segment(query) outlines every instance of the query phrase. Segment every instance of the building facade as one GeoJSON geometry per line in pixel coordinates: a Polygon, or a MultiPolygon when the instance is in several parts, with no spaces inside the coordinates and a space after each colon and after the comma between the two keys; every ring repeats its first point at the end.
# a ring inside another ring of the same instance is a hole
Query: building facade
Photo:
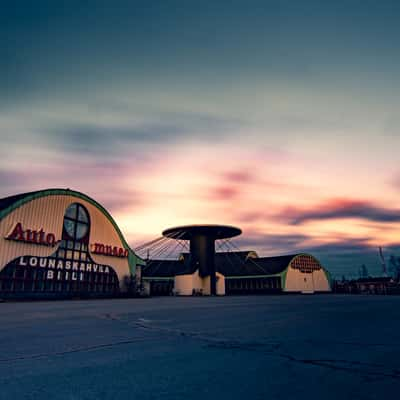
{"type": "MultiPolygon", "coordinates": [[[[259,257],[255,251],[239,251],[237,252],[215,252],[215,260],[217,283],[217,295],[283,293],[304,293],[331,292],[331,280],[328,272],[314,256],[307,254],[298,254],[274,257],[259,257]]],[[[176,260],[149,260],[143,270],[143,279],[147,284],[150,294],[157,295],[173,294],[178,295],[184,295],[209,294],[209,277],[199,275],[199,271],[190,259],[190,254],[184,253],[176,260]]]]}
{"type": "Polygon", "coordinates": [[[133,290],[140,280],[140,268],[145,262],[131,250],[117,225],[111,216],[99,203],[82,193],[63,189],[50,189],[12,196],[0,200],[0,298],[24,298],[95,297],[116,296],[133,290]]]}
{"type": "MultiPolygon", "coordinates": [[[[134,292],[144,284],[151,295],[210,295],[210,274],[199,269],[199,264],[191,253],[182,253],[178,260],[150,260],[146,262],[135,254],[125,240],[119,228],[111,216],[99,203],[82,193],[63,189],[48,189],[0,199],[0,299],[21,298],[112,297],[134,292]]],[[[295,292],[310,293],[331,291],[330,276],[317,259],[308,253],[274,257],[259,257],[255,251],[215,252],[216,295],[295,292]]]]}

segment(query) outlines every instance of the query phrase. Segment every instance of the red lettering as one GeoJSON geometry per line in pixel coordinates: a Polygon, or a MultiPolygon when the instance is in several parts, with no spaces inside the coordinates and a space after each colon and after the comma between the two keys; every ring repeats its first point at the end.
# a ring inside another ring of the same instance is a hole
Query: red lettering
{"type": "Polygon", "coordinates": [[[99,243],[93,243],[95,244],[91,244],[91,252],[95,254],[100,254],[108,256],[123,257],[127,257],[128,255],[128,250],[123,249],[116,246],[106,245],[99,243]]]}
{"type": "Polygon", "coordinates": [[[56,239],[54,234],[50,233],[46,235],[46,241],[47,245],[52,246],[54,246],[56,242],[56,239]]]}
{"type": "Polygon", "coordinates": [[[27,229],[25,233],[26,233],[26,239],[24,239],[28,242],[37,243],[37,231],[33,231],[29,229],[27,229]]]}
{"type": "Polygon", "coordinates": [[[105,250],[105,246],[104,245],[99,243],[95,243],[94,245],[94,249],[93,252],[96,253],[100,254],[104,254],[105,250]]]}
{"type": "Polygon", "coordinates": [[[39,235],[39,243],[42,244],[46,244],[45,241],[45,233],[42,228],[41,230],[40,228],[39,235]]]}
{"type": "Polygon", "coordinates": [[[7,236],[7,239],[14,240],[24,241],[25,240],[24,235],[24,231],[21,223],[17,223],[17,224],[9,236],[7,236]]]}
{"type": "Polygon", "coordinates": [[[36,230],[27,229],[26,231],[23,230],[22,223],[18,222],[12,232],[5,238],[7,239],[19,241],[44,245],[53,246],[56,244],[56,239],[53,233],[46,234],[43,229],[43,228],[38,231],[36,230]]]}
{"type": "Polygon", "coordinates": [[[105,247],[105,254],[108,255],[112,255],[112,246],[108,245],[106,246],[105,247]]]}

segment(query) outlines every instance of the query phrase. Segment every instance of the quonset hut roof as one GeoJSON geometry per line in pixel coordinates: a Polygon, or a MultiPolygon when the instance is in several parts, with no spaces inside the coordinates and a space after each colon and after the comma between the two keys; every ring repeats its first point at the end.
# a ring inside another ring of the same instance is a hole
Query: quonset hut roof
{"type": "Polygon", "coordinates": [[[1,211],[11,206],[16,202],[30,195],[37,193],[38,192],[27,192],[29,193],[24,193],[11,196],[3,198],[0,199],[0,211],[1,211]]]}
{"type": "Polygon", "coordinates": [[[148,260],[142,270],[142,275],[148,277],[158,277],[162,278],[173,277],[177,274],[184,269],[184,262],[180,260],[160,260],[154,259],[152,260],[148,260]]]}
{"type": "Polygon", "coordinates": [[[129,251],[128,259],[130,264],[135,265],[137,264],[144,265],[144,260],[143,260],[133,252],[113,218],[105,208],[92,198],[80,192],[68,189],[54,188],[50,189],[47,189],[23,193],[3,198],[0,199],[0,221],[7,215],[16,209],[33,200],[48,196],[58,195],[73,196],[84,200],[90,203],[101,211],[111,223],[117,232],[125,249],[129,251]]]}
{"type": "Polygon", "coordinates": [[[276,274],[280,273],[285,270],[288,266],[292,259],[300,254],[292,254],[294,255],[289,255],[270,257],[264,257],[258,258],[254,260],[250,260],[251,262],[256,263],[258,267],[260,267],[268,274],[276,274]]]}
{"type": "Polygon", "coordinates": [[[53,189],[47,189],[23,193],[3,198],[0,199],[0,220],[15,209],[33,200],[47,196],[58,195],[72,196],[80,198],[87,201],[103,212],[116,228],[119,232],[119,229],[111,216],[106,209],[102,206],[96,201],[88,196],[80,192],[67,189],[63,189],[55,188],[53,189]]]}
{"type": "MultiPolygon", "coordinates": [[[[250,255],[255,253],[247,250],[238,252],[219,252],[215,253],[215,259],[216,271],[227,277],[234,276],[249,276],[272,275],[278,274],[284,271],[288,266],[292,259],[300,254],[271,257],[255,257],[250,255]]],[[[171,277],[178,275],[193,274],[199,267],[190,262],[190,253],[182,253],[180,260],[150,260],[144,268],[142,273],[144,277],[171,277]]]]}

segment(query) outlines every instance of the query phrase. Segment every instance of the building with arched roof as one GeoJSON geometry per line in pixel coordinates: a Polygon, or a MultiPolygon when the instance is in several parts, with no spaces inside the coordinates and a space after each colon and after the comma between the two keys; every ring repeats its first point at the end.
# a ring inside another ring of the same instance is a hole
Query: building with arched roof
{"type": "MultiPolygon", "coordinates": [[[[314,256],[304,253],[272,257],[259,257],[255,251],[233,251],[229,252],[215,252],[215,262],[217,281],[217,295],[242,294],[285,293],[302,293],[331,292],[331,280],[328,272],[314,256]]],[[[182,253],[178,260],[149,260],[142,272],[143,279],[147,284],[151,294],[168,294],[172,292],[178,295],[209,294],[207,277],[201,277],[197,265],[191,261],[189,253],[182,253]]]]}
{"type": "MultiPolygon", "coordinates": [[[[144,282],[150,289],[150,294],[176,294],[180,295],[211,294],[210,274],[208,270],[201,271],[197,260],[192,253],[182,253],[178,260],[143,260],[130,248],[112,217],[100,204],[85,194],[67,189],[50,189],[26,193],[0,199],[0,298],[23,298],[94,297],[115,296],[135,290],[144,282]]],[[[231,294],[297,292],[309,293],[331,291],[330,275],[316,258],[308,254],[298,254],[274,257],[259,257],[255,251],[216,252],[211,260],[215,266],[215,293],[219,295],[231,294]]]]}
{"type": "Polygon", "coordinates": [[[132,251],[112,217],[101,205],[85,194],[67,189],[48,189],[18,195],[0,199],[0,298],[76,297],[93,297],[113,296],[130,291],[140,279],[139,267],[146,263],[132,251]]]}

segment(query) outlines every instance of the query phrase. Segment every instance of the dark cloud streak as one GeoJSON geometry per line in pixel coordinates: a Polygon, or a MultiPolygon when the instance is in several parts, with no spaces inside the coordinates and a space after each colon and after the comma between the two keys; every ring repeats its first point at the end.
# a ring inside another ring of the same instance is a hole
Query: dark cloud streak
{"type": "MultiPolygon", "coordinates": [[[[370,244],[371,238],[361,238],[333,240],[327,243],[319,244],[311,244],[315,239],[307,235],[297,234],[264,234],[261,232],[244,232],[243,236],[233,240],[241,250],[256,250],[259,256],[273,256],[285,254],[304,253],[309,253],[315,255],[329,271],[335,279],[339,279],[344,275],[348,278],[358,278],[358,268],[363,264],[366,264],[370,273],[374,276],[381,276],[382,272],[381,263],[378,254],[378,248],[370,244]]],[[[395,254],[400,255],[400,243],[385,247],[384,252],[387,258],[391,254],[395,254]]]]}
{"type": "Polygon", "coordinates": [[[259,232],[245,231],[243,235],[234,240],[241,248],[245,248],[251,250],[254,248],[264,251],[272,252],[274,251],[278,253],[281,252],[290,253],[294,251],[297,251],[301,248],[302,244],[311,239],[309,236],[302,234],[266,234],[259,232]]]}
{"type": "MultiPolygon", "coordinates": [[[[214,115],[190,113],[181,114],[171,113],[161,122],[157,122],[158,118],[155,117],[147,122],[134,123],[130,126],[109,125],[90,123],[75,124],[71,123],[63,123],[53,124],[45,128],[48,137],[53,146],[66,150],[91,154],[112,153],[116,151],[123,151],[132,146],[163,144],[179,141],[191,140],[194,134],[202,133],[201,140],[205,141],[212,140],[216,142],[245,124],[235,119],[220,118],[214,115]]],[[[39,127],[38,131],[43,129],[39,127]]]]}
{"type": "Polygon", "coordinates": [[[289,208],[280,215],[280,218],[289,220],[292,225],[299,225],[309,221],[334,219],[355,218],[364,219],[370,221],[383,223],[398,222],[400,221],[400,210],[380,207],[370,202],[364,201],[341,199],[330,201],[327,203],[308,209],[289,208]]]}

